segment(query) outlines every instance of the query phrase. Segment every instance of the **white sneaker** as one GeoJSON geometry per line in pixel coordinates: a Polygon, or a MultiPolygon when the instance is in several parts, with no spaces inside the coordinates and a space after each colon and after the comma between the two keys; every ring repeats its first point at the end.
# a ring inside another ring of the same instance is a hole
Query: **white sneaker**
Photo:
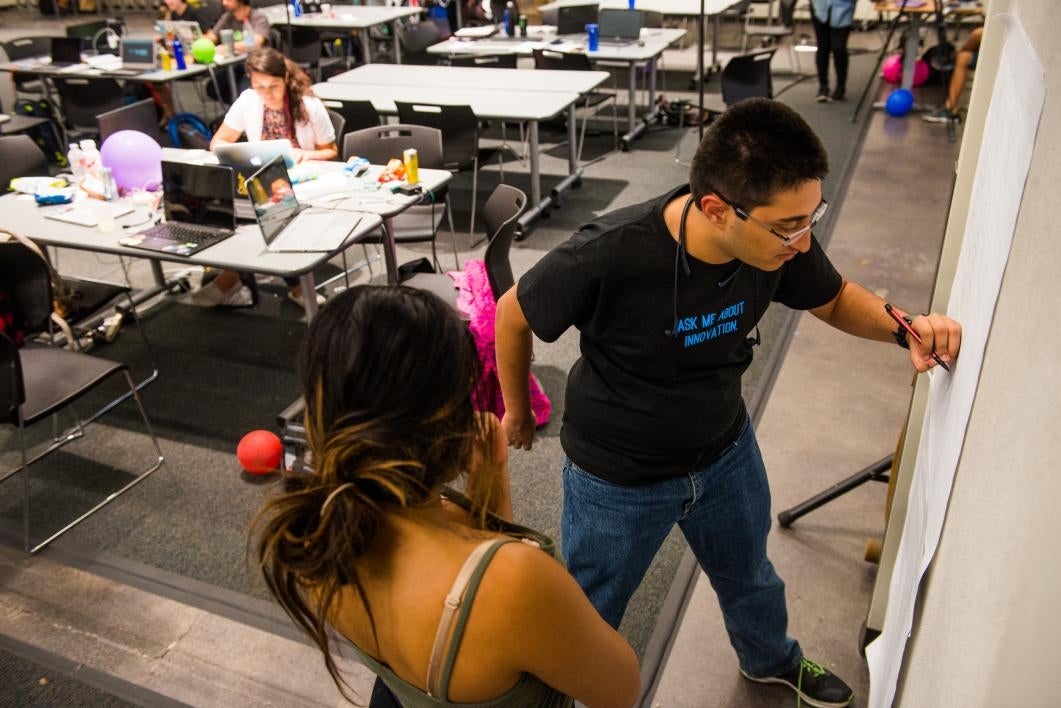
{"type": "Polygon", "coordinates": [[[226,293],[221,291],[216,285],[212,284],[194,291],[190,295],[189,300],[192,305],[200,307],[214,307],[218,306],[237,307],[250,307],[253,303],[253,298],[248,286],[242,285],[226,293]]]}
{"type": "MultiPolygon", "coordinates": [[[[289,299],[303,309],[305,305],[304,297],[302,293],[296,294],[292,291],[288,289],[287,296],[289,299]]],[[[326,298],[322,295],[318,293],[315,293],[317,306],[321,306],[326,303],[326,298]]]]}

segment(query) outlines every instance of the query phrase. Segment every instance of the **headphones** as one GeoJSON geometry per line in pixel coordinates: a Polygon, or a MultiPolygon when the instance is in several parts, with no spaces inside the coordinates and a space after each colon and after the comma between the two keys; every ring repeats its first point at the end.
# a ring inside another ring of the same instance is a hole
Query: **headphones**
{"type": "MultiPolygon", "coordinates": [[[[678,240],[675,255],[672,304],[673,326],[663,331],[665,336],[677,340],[680,334],[677,330],[678,317],[679,261],[686,277],[691,276],[691,269],[687,258],[686,239],[686,222],[688,213],[694,201],[691,193],[682,209],[679,227],[678,240]]],[[[725,288],[733,281],[745,264],[739,260],[736,268],[716,284],[720,288],[725,288]]],[[[753,306],[751,311],[753,318],[757,310],[757,286],[755,274],[755,269],[752,269],[752,290],[753,306]]],[[[761,337],[757,321],[754,337],[747,337],[744,342],[750,347],[761,345],[761,337]]]]}

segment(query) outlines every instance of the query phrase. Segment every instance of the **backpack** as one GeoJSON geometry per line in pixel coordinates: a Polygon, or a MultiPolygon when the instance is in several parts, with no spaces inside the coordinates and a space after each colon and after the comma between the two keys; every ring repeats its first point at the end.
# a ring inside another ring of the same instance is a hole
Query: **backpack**
{"type": "Polygon", "coordinates": [[[33,99],[22,98],[15,102],[14,113],[25,116],[43,118],[47,119],[48,123],[43,123],[23,132],[32,138],[45,155],[49,163],[57,165],[64,168],[69,166],[66,153],[61,142],[60,133],[55,117],[57,115],[51,102],[45,98],[33,99]]]}

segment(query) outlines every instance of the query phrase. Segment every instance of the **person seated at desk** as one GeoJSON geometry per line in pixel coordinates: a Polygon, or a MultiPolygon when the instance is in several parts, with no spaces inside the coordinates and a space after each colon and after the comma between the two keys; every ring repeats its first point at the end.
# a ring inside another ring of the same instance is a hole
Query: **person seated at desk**
{"type": "MultiPolygon", "coordinates": [[[[338,155],[335,132],[326,108],[312,93],[310,78],[299,66],[274,49],[261,48],[250,51],[244,64],[250,77],[251,88],[243,92],[229,110],[211,142],[211,148],[220,143],[235,143],[245,133],[248,141],[276,139],[290,139],[292,146],[292,156],[296,162],[311,160],[325,161],[335,159],[338,155]]],[[[191,303],[201,306],[243,306],[252,304],[249,289],[241,283],[239,273],[225,269],[211,284],[192,293],[191,303]]],[[[303,295],[298,279],[284,279],[289,287],[288,297],[297,304],[303,305],[303,295]]],[[[317,295],[318,303],[323,303],[323,296],[317,295]]]]}
{"type": "Polygon", "coordinates": [[[201,29],[206,29],[206,21],[200,10],[191,6],[184,0],[164,0],[165,7],[164,16],[167,21],[185,21],[197,23],[201,29]]]}
{"type": "Polygon", "coordinates": [[[960,120],[958,113],[958,101],[970,70],[975,70],[982,38],[983,28],[978,27],[973,30],[958,52],[948,88],[948,95],[944,106],[937,110],[923,115],[923,120],[935,123],[943,123],[960,120]]]}
{"type": "Polygon", "coordinates": [[[321,650],[325,665],[340,691],[354,702],[335,662],[333,632],[349,640],[358,660],[379,676],[371,705],[448,706],[459,704],[567,708],[576,699],[590,706],[632,706],[640,691],[637,659],[628,642],[602,619],[562,564],[552,539],[512,522],[506,439],[494,414],[475,412],[472,398],[482,370],[473,339],[455,311],[435,295],[409,287],[360,285],[336,295],[309,324],[299,362],[308,446],[314,469],[287,476],[283,490],[268,500],[252,526],[257,564],[277,601],[321,650]],[[463,477],[465,495],[447,486],[463,477]]]}
{"type": "Polygon", "coordinates": [[[250,0],[222,0],[222,6],[225,11],[212,28],[205,32],[205,36],[216,44],[220,43],[220,35],[223,30],[232,30],[240,33],[243,38],[235,42],[234,48],[237,54],[264,46],[267,42],[270,29],[270,24],[265,14],[259,10],[251,7],[250,0]]]}

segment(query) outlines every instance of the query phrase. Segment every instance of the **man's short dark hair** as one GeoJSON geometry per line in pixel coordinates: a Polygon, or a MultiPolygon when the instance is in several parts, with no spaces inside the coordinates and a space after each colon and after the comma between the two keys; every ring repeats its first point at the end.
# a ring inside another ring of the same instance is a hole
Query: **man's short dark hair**
{"type": "Polygon", "coordinates": [[[716,190],[728,200],[748,210],[771,203],[779,193],[797,188],[808,181],[824,179],[828,172],[827,156],[820,139],[797,112],[782,103],[768,99],[754,98],[735,104],[713,122],[706,131],[693,159],[689,180],[693,197],[698,202],[703,196],[716,190]]]}

